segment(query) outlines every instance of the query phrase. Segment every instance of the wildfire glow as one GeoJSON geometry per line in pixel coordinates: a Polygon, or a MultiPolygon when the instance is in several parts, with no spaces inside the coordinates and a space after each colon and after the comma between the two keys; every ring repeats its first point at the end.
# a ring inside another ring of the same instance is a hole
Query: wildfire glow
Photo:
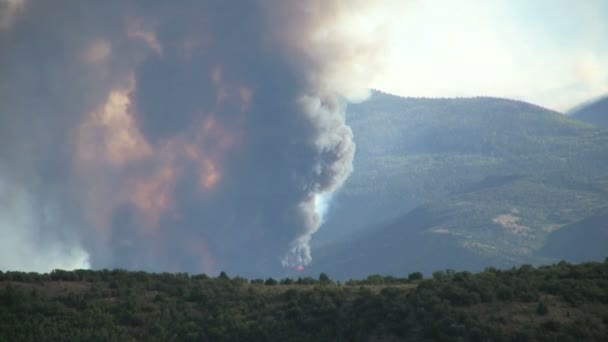
{"type": "Polygon", "coordinates": [[[134,87],[134,82],[131,77],[128,85],[125,89],[118,88],[111,91],[106,101],[99,110],[92,112],[78,130],[78,156],[83,160],[106,162],[119,167],[129,161],[139,160],[147,157],[153,152],[136,126],[133,118],[129,110],[130,103],[129,94],[134,87]]]}
{"type": "Polygon", "coordinates": [[[130,201],[135,205],[138,210],[147,220],[150,226],[156,227],[161,215],[171,207],[172,199],[172,189],[176,176],[175,170],[169,164],[161,169],[149,178],[145,179],[136,179],[129,188],[130,201]]]}
{"type": "Polygon", "coordinates": [[[241,110],[242,112],[246,112],[249,108],[250,107],[253,96],[253,90],[250,88],[245,86],[241,86],[240,88],[239,86],[239,92],[241,103],[241,110]]]}
{"type": "Polygon", "coordinates": [[[202,164],[202,168],[200,178],[200,184],[204,189],[208,190],[215,186],[219,182],[221,175],[218,170],[215,164],[210,159],[206,159],[202,164]]]}
{"type": "Polygon", "coordinates": [[[84,58],[87,63],[91,64],[95,64],[104,62],[108,59],[111,54],[111,45],[107,40],[101,39],[90,44],[90,45],[85,52],[84,58]]]}

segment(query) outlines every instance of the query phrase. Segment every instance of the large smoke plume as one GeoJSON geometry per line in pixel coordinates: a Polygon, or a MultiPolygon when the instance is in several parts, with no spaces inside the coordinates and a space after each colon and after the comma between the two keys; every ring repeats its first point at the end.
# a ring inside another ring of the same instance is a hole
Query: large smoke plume
{"type": "Polygon", "coordinates": [[[107,1],[101,2],[0,0],[0,133],[0,193],[4,202],[0,217],[1,251],[0,268],[90,267],[119,267],[215,273],[221,269],[248,275],[275,272],[279,266],[294,267],[311,262],[309,240],[322,222],[314,199],[337,190],[351,172],[355,147],[351,130],[344,122],[345,101],[364,98],[368,84],[369,66],[374,65],[377,48],[363,19],[367,8],[357,1],[218,1],[107,1]],[[36,260],[53,259],[53,263],[20,264],[26,249],[36,260]]]}

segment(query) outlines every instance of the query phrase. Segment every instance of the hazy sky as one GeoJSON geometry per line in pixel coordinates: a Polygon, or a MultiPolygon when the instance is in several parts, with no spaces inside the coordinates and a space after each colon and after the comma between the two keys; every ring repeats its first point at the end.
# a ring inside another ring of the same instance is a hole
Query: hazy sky
{"type": "Polygon", "coordinates": [[[461,1],[436,0],[432,1],[412,1],[386,17],[384,30],[389,42],[385,52],[384,69],[375,81],[376,88],[404,96],[446,97],[486,95],[521,99],[558,110],[566,110],[582,101],[608,93],[608,48],[606,44],[608,33],[608,1],[600,0],[525,0],[461,1]]]}

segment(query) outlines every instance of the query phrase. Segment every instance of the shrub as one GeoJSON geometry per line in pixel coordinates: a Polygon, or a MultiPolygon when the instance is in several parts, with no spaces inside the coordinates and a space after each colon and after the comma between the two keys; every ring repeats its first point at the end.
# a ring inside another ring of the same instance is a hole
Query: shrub
{"type": "Polygon", "coordinates": [[[281,286],[282,285],[291,285],[293,284],[293,280],[290,278],[285,278],[280,281],[281,286]]]}
{"type": "Polygon", "coordinates": [[[539,315],[544,315],[548,314],[548,310],[549,311],[547,306],[543,301],[539,302],[537,307],[536,312],[539,315]]]}
{"type": "Polygon", "coordinates": [[[332,281],[326,273],[320,273],[319,278],[319,282],[322,284],[331,284],[332,282],[332,281]]]}
{"type": "Polygon", "coordinates": [[[420,272],[413,272],[408,275],[408,279],[409,281],[413,281],[422,280],[423,278],[423,274],[420,272]]]}
{"type": "Polygon", "coordinates": [[[273,286],[277,284],[277,281],[275,279],[271,278],[267,278],[264,283],[265,285],[269,286],[273,286]]]}

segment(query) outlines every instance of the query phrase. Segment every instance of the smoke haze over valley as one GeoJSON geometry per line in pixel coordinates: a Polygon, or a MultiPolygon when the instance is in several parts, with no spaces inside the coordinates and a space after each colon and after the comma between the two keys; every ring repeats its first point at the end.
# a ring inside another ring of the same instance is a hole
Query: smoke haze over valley
{"type": "Polygon", "coordinates": [[[350,128],[344,122],[345,101],[364,98],[368,90],[367,74],[357,66],[374,63],[374,43],[343,29],[344,21],[365,8],[361,3],[334,1],[228,3],[221,1],[190,2],[177,6],[159,1],[113,1],[82,6],[76,2],[3,1],[2,29],[0,33],[1,63],[2,190],[4,202],[2,217],[2,267],[45,270],[55,267],[119,267],[215,273],[220,269],[242,272],[274,272],[282,265],[291,269],[311,262],[308,242],[322,220],[315,208],[315,197],[337,190],[350,173],[355,149],[350,128]]]}
{"type": "Polygon", "coordinates": [[[57,268],[118,268],[216,274],[222,271],[247,276],[306,274],[327,271],[342,278],[380,272],[395,273],[451,267],[477,270],[491,264],[506,267],[523,263],[544,263],[566,258],[578,261],[601,258],[607,237],[608,197],[608,134],[603,96],[608,95],[608,51],[603,39],[608,33],[605,1],[571,2],[465,1],[455,9],[449,2],[329,0],[186,1],[182,2],[128,0],[84,3],[73,1],[0,0],[0,269],[47,271],[57,268]],[[561,247],[567,240],[577,241],[566,254],[561,247]],[[559,29],[564,18],[573,30],[559,29]],[[447,98],[456,96],[495,96],[500,97],[447,98]],[[576,106],[571,116],[561,114],[576,106]]]}

